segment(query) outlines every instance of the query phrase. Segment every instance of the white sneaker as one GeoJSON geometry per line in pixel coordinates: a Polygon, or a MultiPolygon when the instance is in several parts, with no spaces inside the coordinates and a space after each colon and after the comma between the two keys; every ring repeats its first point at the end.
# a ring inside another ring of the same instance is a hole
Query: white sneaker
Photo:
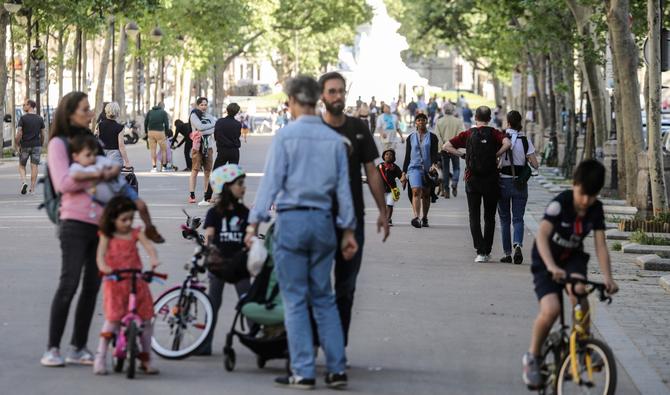
{"type": "Polygon", "coordinates": [[[478,254],[474,260],[475,263],[483,263],[488,261],[488,255],[478,254]]]}
{"type": "Polygon", "coordinates": [[[45,352],[42,357],[40,361],[41,365],[48,367],[61,367],[65,366],[65,360],[61,356],[58,348],[54,347],[45,352]]]}
{"type": "Polygon", "coordinates": [[[156,167],[153,167],[150,172],[153,173],[157,173],[158,171],[156,167]]]}
{"type": "Polygon", "coordinates": [[[203,199],[203,200],[198,203],[198,206],[205,207],[207,207],[211,205],[211,203],[203,199]]]}
{"type": "Polygon", "coordinates": [[[71,349],[66,358],[66,362],[69,364],[84,365],[93,365],[94,361],[94,357],[92,353],[88,349],[84,348],[78,350],[74,349],[71,349]]]}

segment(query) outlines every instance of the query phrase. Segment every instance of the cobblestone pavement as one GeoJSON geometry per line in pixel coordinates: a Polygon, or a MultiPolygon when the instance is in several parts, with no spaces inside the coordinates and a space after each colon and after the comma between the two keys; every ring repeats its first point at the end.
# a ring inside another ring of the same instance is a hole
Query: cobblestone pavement
{"type": "MultiPolygon", "coordinates": [[[[607,314],[623,331],[658,374],[670,393],[670,294],[659,286],[659,277],[667,272],[641,270],[635,263],[636,254],[627,254],[611,250],[614,241],[608,241],[614,277],[620,287],[620,291],[613,299],[613,303],[607,307],[607,314]]],[[[536,182],[532,182],[530,188],[530,198],[526,216],[531,215],[538,223],[542,218],[545,206],[555,194],[548,191],[536,182]]],[[[589,267],[589,273],[596,280],[601,278],[595,255],[593,238],[589,237],[585,243],[586,251],[592,254],[592,258],[589,267]]],[[[599,302],[596,308],[596,327],[598,324],[598,310],[605,308],[599,302]]],[[[635,374],[629,371],[635,382],[635,374]]],[[[632,367],[624,365],[627,370],[632,367]]],[[[597,328],[601,331],[606,328],[597,328]]]]}

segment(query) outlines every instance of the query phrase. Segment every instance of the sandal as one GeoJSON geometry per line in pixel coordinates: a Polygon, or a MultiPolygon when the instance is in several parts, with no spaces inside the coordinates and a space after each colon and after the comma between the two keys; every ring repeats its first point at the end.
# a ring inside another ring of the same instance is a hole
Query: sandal
{"type": "Polygon", "coordinates": [[[150,366],[148,366],[143,363],[140,365],[140,369],[144,374],[149,375],[157,375],[161,372],[159,370],[149,365],[150,366]]]}

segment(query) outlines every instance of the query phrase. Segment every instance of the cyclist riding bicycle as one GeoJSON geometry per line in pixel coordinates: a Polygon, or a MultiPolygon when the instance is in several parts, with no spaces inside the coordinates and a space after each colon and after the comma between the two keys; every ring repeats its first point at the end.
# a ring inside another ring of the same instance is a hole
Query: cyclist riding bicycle
{"type": "MultiPolygon", "coordinates": [[[[560,293],[566,288],[573,306],[578,302],[575,293],[583,294],[584,284],[574,285],[574,293],[571,284],[566,285],[559,282],[569,276],[586,279],[589,256],[583,249],[583,240],[593,230],[596,252],[608,294],[617,293],[618,287],[612,277],[610,259],[606,243],[603,205],[597,198],[605,179],[605,167],[596,160],[584,160],[576,169],[573,179],[573,189],[560,193],[548,205],[538,231],[533,248],[531,269],[535,286],[535,290],[540,306],[540,310],[533,326],[529,351],[523,357],[523,380],[530,390],[536,389],[542,385],[541,364],[541,346],[561,311],[560,293]]],[[[580,305],[585,314],[588,309],[588,302],[584,299],[580,305]]]]}

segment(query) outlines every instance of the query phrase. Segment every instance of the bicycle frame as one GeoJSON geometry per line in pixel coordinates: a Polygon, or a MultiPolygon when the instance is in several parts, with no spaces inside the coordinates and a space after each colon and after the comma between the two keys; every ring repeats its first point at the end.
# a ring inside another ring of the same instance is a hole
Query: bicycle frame
{"type": "Polygon", "coordinates": [[[137,313],[137,303],[136,292],[137,273],[133,273],[130,277],[131,283],[131,292],[129,296],[128,309],[128,313],[121,318],[121,328],[118,332],[114,356],[118,358],[122,358],[126,355],[127,347],[127,340],[124,328],[129,327],[130,323],[134,321],[136,323],[138,330],[138,336],[140,336],[143,331],[143,322],[137,313]]]}

